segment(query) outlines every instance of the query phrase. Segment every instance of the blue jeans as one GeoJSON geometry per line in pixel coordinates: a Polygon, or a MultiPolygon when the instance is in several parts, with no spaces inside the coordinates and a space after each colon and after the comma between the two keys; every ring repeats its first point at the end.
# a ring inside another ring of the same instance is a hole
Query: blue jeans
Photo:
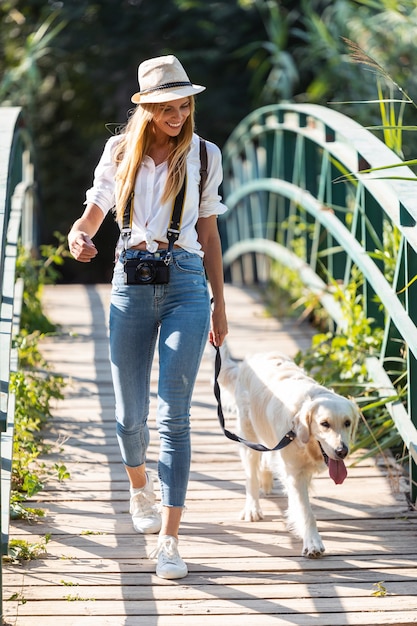
{"type": "MultiPolygon", "coordinates": [[[[157,408],[157,425],[160,437],[160,450],[158,462],[158,470],[163,505],[180,507],[184,505],[188,482],[191,456],[190,435],[190,408],[193,390],[209,330],[210,312],[209,296],[202,259],[197,255],[175,248],[170,266],[170,280],[168,284],[158,285],[125,285],[122,260],[117,261],[113,276],[110,315],[110,357],[116,405],[116,432],[124,464],[130,467],[136,467],[146,462],[146,453],[149,443],[149,432],[147,424],[150,401],[150,380],[155,348],[158,341],[159,365],[157,408]]],[[[139,258],[144,254],[140,251],[127,250],[127,258],[139,258]]]]}

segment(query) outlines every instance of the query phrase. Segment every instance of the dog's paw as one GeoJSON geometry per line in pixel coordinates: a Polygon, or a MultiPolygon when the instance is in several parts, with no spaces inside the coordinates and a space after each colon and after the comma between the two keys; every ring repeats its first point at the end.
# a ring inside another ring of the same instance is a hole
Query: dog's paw
{"type": "Polygon", "coordinates": [[[259,506],[245,506],[240,515],[240,519],[246,521],[251,522],[255,522],[263,519],[264,517],[262,511],[259,506]]]}
{"type": "Polygon", "coordinates": [[[302,555],[303,556],[311,559],[320,558],[323,554],[325,552],[325,548],[323,543],[319,534],[317,532],[317,535],[313,537],[305,538],[303,546],[302,555]]]}

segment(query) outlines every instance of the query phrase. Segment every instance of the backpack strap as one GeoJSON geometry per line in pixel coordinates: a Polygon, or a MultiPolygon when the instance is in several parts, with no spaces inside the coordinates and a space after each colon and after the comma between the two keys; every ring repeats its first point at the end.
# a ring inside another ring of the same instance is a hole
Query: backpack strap
{"type": "Polygon", "coordinates": [[[124,209],[122,221],[122,225],[120,231],[124,249],[126,251],[128,247],[129,240],[131,236],[132,227],[133,211],[134,193],[133,189],[129,196],[124,209]]]}
{"type": "Polygon", "coordinates": [[[170,222],[169,226],[167,230],[168,248],[168,256],[169,258],[175,243],[179,236],[180,232],[181,221],[185,197],[187,175],[185,174],[182,186],[174,201],[171,216],[170,222]]]}
{"type": "MultiPolygon", "coordinates": [[[[172,250],[176,241],[179,238],[181,221],[183,210],[185,195],[187,177],[185,174],[182,186],[174,200],[172,208],[170,222],[167,231],[168,248],[167,259],[169,263],[172,250]]],[[[132,228],[134,191],[132,191],[125,206],[121,231],[121,238],[122,236],[124,250],[126,251],[128,247],[128,243],[131,236],[132,228]]]]}
{"type": "MultiPolygon", "coordinates": [[[[170,223],[167,233],[168,242],[172,248],[179,235],[179,230],[185,194],[185,178],[183,185],[178,195],[175,199],[173,206],[170,223]]],[[[126,204],[123,216],[121,232],[122,238],[124,242],[124,248],[126,251],[131,234],[133,214],[133,209],[134,191],[132,191],[126,204]]],[[[199,140],[200,164],[199,202],[200,205],[204,187],[207,179],[208,173],[207,168],[208,164],[207,149],[205,140],[200,137],[199,140]]]]}
{"type": "Polygon", "coordinates": [[[207,167],[208,163],[206,143],[204,139],[200,137],[200,173],[199,196],[199,203],[201,203],[202,194],[207,178],[208,174],[207,167]]]}

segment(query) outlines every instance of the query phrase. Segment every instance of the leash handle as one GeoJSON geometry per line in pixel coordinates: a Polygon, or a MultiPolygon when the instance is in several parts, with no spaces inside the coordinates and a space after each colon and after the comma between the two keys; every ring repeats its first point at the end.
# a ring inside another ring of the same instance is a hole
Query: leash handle
{"type": "Polygon", "coordinates": [[[286,433],[279,443],[274,448],[269,448],[259,443],[253,443],[231,432],[225,428],[225,423],[221,400],[221,393],[218,378],[221,368],[221,358],[219,346],[214,346],[216,350],[215,365],[214,387],[213,389],[215,397],[217,401],[217,412],[219,421],[224,434],[230,440],[241,443],[254,450],[261,452],[274,451],[279,450],[287,446],[295,439],[296,435],[292,430],[286,433]]]}

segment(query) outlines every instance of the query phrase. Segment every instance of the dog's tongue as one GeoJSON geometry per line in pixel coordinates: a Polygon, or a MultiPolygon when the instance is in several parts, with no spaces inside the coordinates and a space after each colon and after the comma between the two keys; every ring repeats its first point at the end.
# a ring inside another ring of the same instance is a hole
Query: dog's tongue
{"type": "Polygon", "coordinates": [[[334,480],[335,484],[342,484],[347,476],[347,470],[345,465],[342,460],[337,461],[329,458],[328,462],[329,476],[334,480]]]}

